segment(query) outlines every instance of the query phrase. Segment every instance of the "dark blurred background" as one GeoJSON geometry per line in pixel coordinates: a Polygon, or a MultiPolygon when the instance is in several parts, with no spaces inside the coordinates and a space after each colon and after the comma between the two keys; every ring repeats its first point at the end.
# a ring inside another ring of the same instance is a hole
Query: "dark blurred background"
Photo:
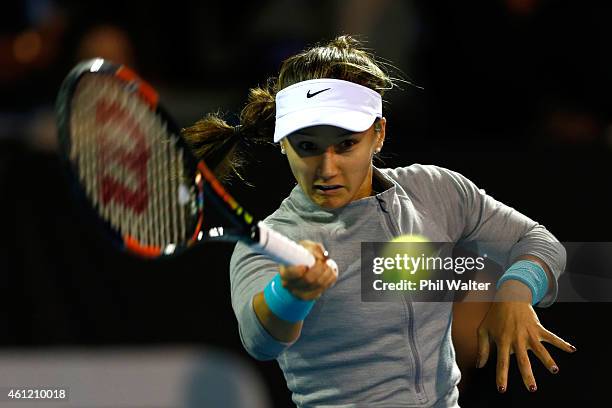
{"type": "MultiPolygon", "coordinates": [[[[387,142],[383,151],[387,167],[417,163],[436,164],[461,172],[494,197],[542,223],[562,241],[611,241],[612,109],[612,52],[612,3],[574,0],[401,1],[371,0],[222,2],[162,2],[26,0],[4,2],[0,16],[0,282],[0,345],[3,350],[31,350],[73,347],[105,348],[174,345],[219,349],[243,358],[255,368],[265,382],[277,408],[290,406],[290,396],[277,363],[255,363],[242,348],[230,302],[228,263],[233,246],[212,244],[163,263],[150,263],[122,255],[84,221],[68,189],[57,154],[53,102],[63,77],[78,60],[100,56],[131,65],[160,91],[164,104],[183,127],[192,123],[207,112],[221,110],[234,125],[249,89],[276,74],[282,60],[306,47],[344,33],[359,35],[377,55],[394,64],[414,85],[386,93],[387,142]]],[[[539,390],[535,395],[526,392],[514,362],[506,395],[496,395],[494,363],[475,373],[465,367],[461,406],[507,406],[598,405],[609,399],[604,377],[612,361],[601,337],[612,308],[609,303],[561,303],[537,311],[543,325],[577,346],[578,352],[571,356],[550,348],[561,370],[555,377],[532,359],[539,390]]],[[[253,171],[246,171],[255,188],[235,182],[231,191],[260,218],[272,212],[294,185],[287,165],[276,149],[262,146],[253,152],[253,171]]]]}

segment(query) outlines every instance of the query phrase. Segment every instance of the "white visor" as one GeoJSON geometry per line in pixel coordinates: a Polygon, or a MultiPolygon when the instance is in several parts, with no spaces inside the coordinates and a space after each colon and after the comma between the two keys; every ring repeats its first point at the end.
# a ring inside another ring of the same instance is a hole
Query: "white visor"
{"type": "Polygon", "coordinates": [[[274,142],[278,142],[283,138],[296,131],[307,127],[319,125],[329,125],[339,127],[354,132],[361,132],[367,130],[373,123],[376,118],[382,117],[382,98],[380,94],[370,88],[351,82],[342,80],[325,78],[303,81],[290,86],[276,93],[276,117],[274,142]]]}

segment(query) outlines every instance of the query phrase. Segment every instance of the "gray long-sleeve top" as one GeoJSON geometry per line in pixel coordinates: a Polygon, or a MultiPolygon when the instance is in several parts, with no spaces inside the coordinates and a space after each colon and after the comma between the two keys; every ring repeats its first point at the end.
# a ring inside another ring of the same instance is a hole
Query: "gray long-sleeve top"
{"type": "MultiPolygon", "coordinates": [[[[252,300],[278,272],[278,265],[265,256],[255,253],[243,244],[237,244],[230,263],[232,305],[238,321],[241,340],[248,353],[258,360],[277,359],[297,406],[366,407],[457,407],[459,374],[451,338],[452,302],[425,303],[411,302],[361,302],[360,242],[387,241],[399,235],[420,234],[435,242],[486,242],[493,247],[486,248],[506,265],[520,255],[534,255],[543,260],[557,279],[565,267],[565,251],[552,234],[542,226],[511,208],[497,201],[460,174],[437,166],[415,164],[408,167],[392,169],[374,169],[374,178],[380,193],[350,203],[341,209],[328,210],[315,205],[297,185],[276,211],[265,220],[266,224],[296,241],[306,239],[322,243],[339,266],[340,273],[336,285],[324,293],[305,320],[299,339],[292,343],[279,342],[270,335],[260,323],[253,309],[252,300]]],[[[556,298],[557,280],[538,306],[549,306],[556,298]]]]}

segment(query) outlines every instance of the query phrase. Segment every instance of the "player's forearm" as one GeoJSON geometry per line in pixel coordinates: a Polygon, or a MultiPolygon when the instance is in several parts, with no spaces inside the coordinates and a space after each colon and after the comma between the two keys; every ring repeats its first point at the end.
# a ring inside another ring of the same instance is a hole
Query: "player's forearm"
{"type": "Polygon", "coordinates": [[[253,301],[253,307],[258,320],[271,336],[279,341],[288,343],[293,342],[298,338],[301,332],[302,325],[302,321],[294,323],[288,322],[278,318],[268,307],[265,301],[263,291],[254,296],[253,301]]]}

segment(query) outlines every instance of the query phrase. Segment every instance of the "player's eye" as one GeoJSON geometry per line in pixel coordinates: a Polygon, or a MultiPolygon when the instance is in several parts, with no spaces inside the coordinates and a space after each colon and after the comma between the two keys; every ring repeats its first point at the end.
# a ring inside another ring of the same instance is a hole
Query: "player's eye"
{"type": "Polygon", "coordinates": [[[298,143],[299,150],[300,149],[304,151],[313,151],[317,149],[316,145],[314,143],[307,141],[302,141],[298,143]]]}
{"type": "Polygon", "coordinates": [[[351,149],[352,147],[358,143],[359,142],[355,139],[346,139],[339,143],[338,146],[338,150],[342,151],[346,151],[351,149]]]}

